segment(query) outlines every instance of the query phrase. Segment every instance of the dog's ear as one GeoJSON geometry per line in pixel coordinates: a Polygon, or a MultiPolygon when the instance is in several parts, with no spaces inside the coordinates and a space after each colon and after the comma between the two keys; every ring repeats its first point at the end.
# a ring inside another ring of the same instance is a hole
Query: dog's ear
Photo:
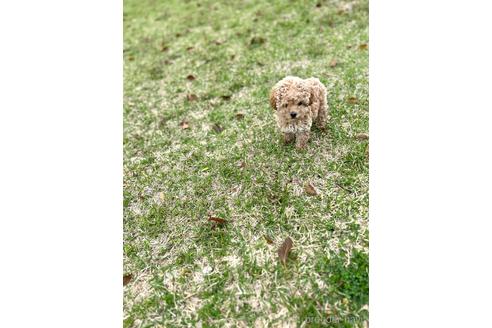
{"type": "Polygon", "coordinates": [[[325,88],[321,82],[316,78],[310,78],[304,81],[309,93],[309,106],[313,105],[315,103],[319,103],[321,98],[323,94],[323,91],[325,88]]]}
{"type": "Polygon", "coordinates": [[[309,106],[311,106],[315,100],[316,99],[315,92],[315,88],[312,86],[314,85],[308,84],[309,96],[309,106]]]}
{"type": "Polygon", "coordinates": [[[271,90],[270,93],[270,104],[273,110],[277,110],[276,106],[276,102],[278,89],[277,89],[275,85],[271,90]]]}
{"type": "Polygon", "coordinates": [[[316,84],[312,83],[310,83],[308,84],[309,96],[309,106],[311,106],[315,103],[319,103],[319,89],[316,84]]]}

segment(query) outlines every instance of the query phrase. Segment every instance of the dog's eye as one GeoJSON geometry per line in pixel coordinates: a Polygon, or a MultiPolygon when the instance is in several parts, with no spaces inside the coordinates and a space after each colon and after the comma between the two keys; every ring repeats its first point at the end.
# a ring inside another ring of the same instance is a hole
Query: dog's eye
{"type": "Polygon", "coordinates": [[[285,109],[288,105],[287,104],[283,104],[283,106],[285,109]]]}
{"type": "Polygon", "coordinates": [[[305,106],[305,103],[301,101],[301,102],[298,103],[298,106],[305,106]]]}

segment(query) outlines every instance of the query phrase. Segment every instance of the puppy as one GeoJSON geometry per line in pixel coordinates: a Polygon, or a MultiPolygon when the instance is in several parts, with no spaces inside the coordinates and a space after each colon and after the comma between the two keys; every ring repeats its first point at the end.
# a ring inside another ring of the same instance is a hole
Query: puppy
{"type": "Polygon", "coordinates": [[[325,86],[316,78],[301,79],[300,77],[288,76],[281,80],[271,89],[270,98],[270,105],[276,112],[276,118],[277,124],[283,135],[285,143],[293,142],[295,138],[297,149],[305,149],[310,136],[310,131],[313,120],[319,129],[324,129],[326,124],[328,112],[327,97],[327,91],[325,86]]]}

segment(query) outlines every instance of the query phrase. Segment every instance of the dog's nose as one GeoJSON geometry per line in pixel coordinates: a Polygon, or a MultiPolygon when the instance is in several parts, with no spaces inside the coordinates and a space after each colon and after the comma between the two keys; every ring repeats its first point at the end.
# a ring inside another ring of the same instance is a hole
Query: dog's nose
{"type": "Polygon", "coordinates": [[[296,118],[297,114],[298,113],[292,112],[290,114],[291,118],[296,118]]]}

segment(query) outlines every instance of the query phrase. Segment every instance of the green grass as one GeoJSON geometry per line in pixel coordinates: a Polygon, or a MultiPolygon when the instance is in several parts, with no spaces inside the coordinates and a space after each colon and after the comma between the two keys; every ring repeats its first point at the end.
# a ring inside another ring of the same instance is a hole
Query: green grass
{"type": "Polygon", "coordinates": [[[255,326],[364,327],[368,319],[368,142],[354,136],[368,131],[368,50],[359,46],[368,42],[368,3],[364,0],[352,2],[352,9],[341,1],[145,1],[124,0],[124,272],[132,274],[134,279],[124,288],[124,327],[185,326],[255,326]],[[316,76],[327,86],[331,114],[327,132],[314,129],[307,151],[300,152],[282,143],[268,101],[269,89],[285,75],[316,76]],[[279,264],[276,251],[288,235],[295,243],[285,266],[279,264]],[[207,219],[209,215],[229,220],[225,226],[214,229],[207,219]],[[308,196],[302,188],[309,181],[320,191],[318,196],[308,196]],[[188,122],[189,129],[182,129],[182,121],[188,122]],[[329,66],[334,58],[337,66],[329,66]]]}

